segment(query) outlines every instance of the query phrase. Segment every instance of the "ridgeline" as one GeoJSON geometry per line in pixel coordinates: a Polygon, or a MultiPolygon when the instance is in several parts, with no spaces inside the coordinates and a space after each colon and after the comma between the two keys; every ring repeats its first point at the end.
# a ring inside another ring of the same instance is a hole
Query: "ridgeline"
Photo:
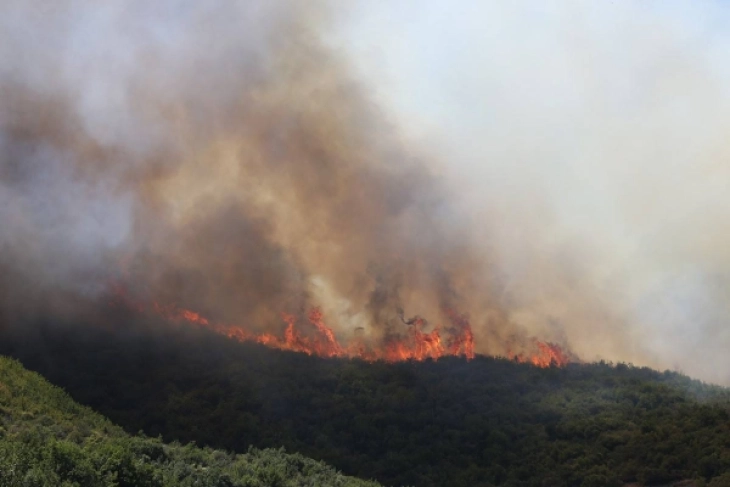
{"type": "MultiPolygon", "coordinates": [[[[187,442],[244,453],[241,460],[230,460],[232,465],[264,454],[279,455],[269,450],[245,454],[252,445],[258,448],[281,448],[329,463],[346,474],[375,479],[385,485],[446,486],[575,486],[670,485],[683,480],[690,485],[728,486],[730,467],[730,390],[702,383],[673,372],[661,372],[624,364],[578,364],[544,369],[503,359],[480,357],[470,361],[454,358],[423,362],[373,363],[343,359],[324,359],[235,341],[195,328],[129,326],[123,329],[55,326],[25,327],[22,332],[5,330],[0,340],[0,353],[9,354],[69,392],[74,399],[103,413],[129,432],[143,431],[166,441],[187,442]]],[[[183,455],[190,447],[164,446],[156,440],[136,439],[129,444],[150,444],[169,455],[183,455]]],[[[209,450],[195,450],[199,456],[235,458],[209,450]]],[[[112,442],[122,434],[109,425],[112,442]]]]}

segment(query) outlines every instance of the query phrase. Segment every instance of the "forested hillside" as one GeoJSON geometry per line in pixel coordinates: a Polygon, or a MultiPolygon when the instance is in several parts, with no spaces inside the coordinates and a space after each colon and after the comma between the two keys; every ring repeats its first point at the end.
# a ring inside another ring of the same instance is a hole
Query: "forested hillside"
{"type": "Polygon", "coordinates": [[[237,455],[207,448],[198,448],[193,445],[165,444],[157,439],[129,435],[103,417],[71,400],[62,390],[49,384],[37,374],[27,371],[16,361],[0,356],[0,410],[2,417],[0,424],[0,487],[65,486],[91,487],[214,486],[229,487],[304,486],[377,487],[376,483],[344,477],[325,464],[297,455],[286,454],[281,450],[250,450],[246,453],[237,455]]]}
{"type": "Polygon", "coordinates": [[[31,334],[7,334],[0,346],[69,391],[75,399],[94,407],[131,432],[141,430],[152,436],[245,452],[250,447],[281,447],[330,463],[348,475],[376,479],[385,485],[448,486],[607,486],[635,482],[658,486],[685,479],[723,486],[721,476],[730,470],[730,394],[727,389],[703,384],[676,373],[655,371],[624,364],[581,364],[543,369],[502,359],[478,357],[470,362],[459,358],[391,364],[320,358],[272,350],[253,344],[242,344],[198,329],[127,328],[123,331],[40,327],[31,334]]]}

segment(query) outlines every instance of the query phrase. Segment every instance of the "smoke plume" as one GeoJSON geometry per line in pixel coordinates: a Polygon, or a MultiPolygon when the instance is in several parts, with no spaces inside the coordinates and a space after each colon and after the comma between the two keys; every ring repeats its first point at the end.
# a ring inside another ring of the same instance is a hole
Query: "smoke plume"
{"type": "Polygon", "coordinates": [[[487,258],[478,250],[447,189],[421,149],[408,144],[335,49],[324,40],[335,13],[319,2],[277,1],[150,2],[65,0],[51,4],[16,0],[2,6],[0,86],[0,190],[2,313],[8,323],[34,316],[67,316],[103,320],[111,293],[121,288],[127,298],[186,307],[210,319],[257,332],[283,329],[282,312],[303,315],[311,306],[320,306],[329,325],[345,340],[357,333],[380,340],[407,328],[402,316],[423,316],[433,325],[451,320],[462,327],[462,312],[470,316],[483,352],[505,353],[509,336],[526,336],[502,319],[487,258]]]}
{"type": "Polygon", "coordinates": [[[728,101],[726,63],[728,39],[711,21],[724,15],[714,7],[651,3],[477,5],[473,2],[372,1],[342,5],[323,1],[183,1],[7,0],[0,9],[0,318],[6,324],[26,323],[35,318],[68,317],[93,324],[109,318],[109,296],[121,288],[129,300],[172,304],[253,333],[283,331],[282,313],[303,316],[315,305],[341,341],[363,335],[379,341],[418,323],[462,327],[468,315],[478,353],[515,354],[533,336],[570,347],[585,359],[623,360],[664,368],[676,368],[705,379],[727,383],[728,206],[724,195],[727,167],[723,162],[728,101]]]}

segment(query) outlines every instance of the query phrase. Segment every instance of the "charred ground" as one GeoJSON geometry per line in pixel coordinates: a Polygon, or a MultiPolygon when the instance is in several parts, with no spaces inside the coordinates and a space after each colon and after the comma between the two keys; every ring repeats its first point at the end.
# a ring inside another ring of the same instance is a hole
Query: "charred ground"
{"type": "Polygon", "coordinates": [[[327,359],[269,349],[255,343],[239,343],[206,330],[187,327],[147,327],[128,324],[124,327],[95,328],[49,324],[2,330],[0,353],[13,356],[67,390],[79,402],[93,407],[133,433],[141,429],[149,435],[246,452],[249,446],[286,448],[330,463],[347,474],[374,478],[387,485],[449,486],[502,485],[621,485],[632,480],[648,484],[685,479],[712,480],[730,469],[730,393],[725,389],[696,382],[680,374],[618,364],[578,364],[543,369],[507,360],[479,356],[471,361],[451,357],[436,361],[387,363],[342,359],[327,359]]]}

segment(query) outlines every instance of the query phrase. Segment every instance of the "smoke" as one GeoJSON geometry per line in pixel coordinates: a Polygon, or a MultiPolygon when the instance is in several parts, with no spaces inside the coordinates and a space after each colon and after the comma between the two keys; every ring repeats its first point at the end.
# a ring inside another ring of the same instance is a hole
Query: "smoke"
{"type": "Polygon", "coordinates": [[[517,350],[529,335],[567,345],[585,359],[623,360],[663,368],[675,368],[707,380],[728,383],[728,253],[725,141],[728,106],[727,36],[716,23],[728,16],[714,4],[634,3],[509,3],[382,1],[350,3],[279,1],[110,1],[101,5],[85,0],[48,2],[12,0],[3,3],[0,27],[0,317],[5,323],[26,322],[29,317],[69,315],[91,321],[104,319],[110,290],[121,283],[134,298],[178,305],[250,331],[282,330],[281,312],[303,315],[309,306],[321,306],[327,322],[342,340],[363,333],[376,338],[403,330],[409,317],[420,315],[432,325],[466,312],[474,329],[477,352],[499,354],[517,350]]]}
{"type": "MultiPolygon", "coordinates": [[[[3,4],[0,77],[0,191],[2,316],[5,322],[27,321],[29,317],[60,315],[99,321],[110,312],[108,295],[121,285],[130,298],[186,307],[218,322],[240,326],[254,332],[283,329],[282,312],[302,315],[309,306],[321,306],[328,322],[344,340],[363,332],[377,340],[406,329],[399,313],[426,315],[431,323],[445,322],[453,312],[470,313],[478,327],[496,309],[487,259],[476,248],[446,188],[421,150],[407,143],[339,54],[324,38],[339,13],[320,2],[277,1],[151,2],[66,0],[52,4],[17,0],[3,4]]],[[[494,322],[489,333],[516,334],[507,322],[494,322]]],[[[504,344],[485,342],[481,351],[505,352],[504,344]]]]}
{"type": "Polygon", "coordinates": [[[727,9],[716,2],[535,2],[484,3],[461,1],[445,3],[401,0],[370,2],[352,14],[348,31],[339,35],[359,64],[360,74],[375,85],[380,102],[391,108],[413,139],[427,144],[443,156],[442,170],[459,193],[459,206],[470,218],[500,282],[501,302],[510,320],[536,333],[561,329],[577,353],[586,359],[626,360],[638,364],[679,370],[706,380],[730,384],[728,282],[730,267],[730,207],[727,200],[729,91],[727,9]]]}

